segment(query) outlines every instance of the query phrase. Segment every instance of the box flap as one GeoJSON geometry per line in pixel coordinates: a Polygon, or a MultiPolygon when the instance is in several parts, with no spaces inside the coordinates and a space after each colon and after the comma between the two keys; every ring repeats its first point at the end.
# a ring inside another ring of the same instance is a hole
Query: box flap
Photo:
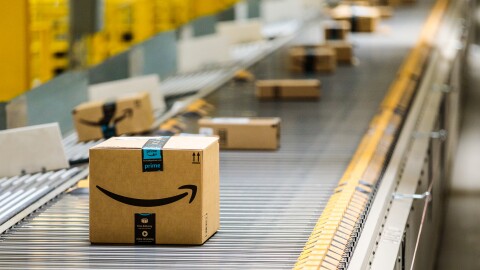
{"type": "Polygon", "coordinates": [[[113,137],[89,149],[106,149],[110,148],[115,149],[141,149],[150,138],[151,137],[113,137]]]}
{"type": "Polygon", "coordinates": [[[129,93],[115,99],[110,99],[91,101],[80,104],[73,110],[81,110],[91,108],[95,108],[103,106],[106,102],[121,102],[131,100],[141,99],[145,97],[146,96],[150,96],[148,92],[142,91],[144,92],[133,93],[129,93]]]}
{"type": "Polygon", "coordinates": [[[259,118],[253,117],[249,118],[239,117],[230,117],[226,118],[220,117],[222,118],[204,118],[199,120],[199,124],[220,125],[276,125],[280,123],[281,119],[277,117],[257,117],[259,118]]]}
{"type": "MultiPolygon", "coordinates": [[[[161,149],[167,150],[171,149],[172,150],[176,149],[179,150],[200,150],[208,148],[212,144],[219,140],[215,137],[183,137],[175,136],[169,138],[167,142],[161,149]]],[[[149,139],[153,139],[160,138],[158,137],[115,137],[107,140],[90,149],[142,149],[149,139]]]]}
{"type": "Polygon", "coordinates": [[[171,137],[169,141],[167,142],[163,148],[164,149],[169,150],[167,149],[188,150],[199,150],[208,148],[211,145],[217,142],[219,138],[215,137],[187,137],[173,136],[175,137],[171,137]]]}
{"type": "Polygon", "coordinates": [[[88,89],[89,98],[91,101],[115,99],[130,94],[145,91],[150,94],[153,108],[161,112],[165,111],[166,107],[163,94],[160,89],[160,78],[155,74],[113,81],[98,84],[90,85],[88,89]]]}
{"type": "Polygon", "coordinates": [[[320,81],[315,79],[310,79],[312,80],[269,80],[257,81],[256,85],[258,86],[256,87],[265,87],[284,86],[291,86],[306,87],[310,86],[313,87],[317,87],[320,85],[320,81]]]}

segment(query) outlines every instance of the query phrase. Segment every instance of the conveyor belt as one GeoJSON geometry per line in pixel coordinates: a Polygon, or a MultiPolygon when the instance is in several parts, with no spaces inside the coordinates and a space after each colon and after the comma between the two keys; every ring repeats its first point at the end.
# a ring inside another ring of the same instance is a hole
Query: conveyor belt
{"type": "MultiPolygon", "coordinates": [[[[232,61],[216,67],[211,67],[211,69],[182,74],[177,74],[169,77],[161,82],[160,90],[167,100],[167,104],[170,109],[166,114],[162,115],[155,114],[157,120],[155,126],[178,113],[176,109],[172,108],[176,101],[185,96],[196,94],[203,97],[206,94],[197,92],[204,92],[208,93],[217,88],[233,77],[235,71],[252,65],[267,55],[276,50],[290,40],[293,35],[297,32],[299,27],[313,18],[316,12],[311,12],[304,18],[304,22],[293,20],[284,22],[274,23],[264,26],[265,36],[276,37],[274,40],[265,40],[239,44],[232,47],[232,61]]],[[[83,142],[79,142],[75,132],[64,138],[63,143],[66,150],[66,154],[72,165],[85,164],[88,160],[88,149],[93,146],[104,141],[103,139],[97,141],[83,142]]]]}
{"type": "Polygon", "coordinates": [[[29,174],[7,178],[7,177],[0,179],[0,224],[2,224],[18,212],[30,204],[36,201],[41,197],[74,176],[79,173],[80,169],[78,168],[72,168],[70,169],[66,169],[45,173],[39,173],[31,175],[29,174]],[[19,203],[21,202],[26,202],[23,204],[19,203]]]}
{"type": "MultiPolygon", "coordinates": [[[[361,64],[357,67],[341,66],[335,74],[318,76],[323,82],[323,96],[321,102],[258,102],[253,95],[253,83],[229,84],[206,98],[216,106],[215,115],[228,116],[280,116],[282,120],[282,148],[277,152],[225,151],[221,152],[221,230],[202,246],[159,246],[155,247],[91,245],[88,240],[88,195],[79,190],[62,196],[0,236],[0,268],[5,269],[63,269],[67,268],[88,269],[108,268],[113,269],[126,268],[145,269],[149,268],[206,269],[288,269],[293,267],[324,207],[359,143],[408,50],[416,42],[414,37],[407,39],[405,33],[418,32],[430,6],[431,0],[413,13],[411,8],[398,11],[397,18],[389,22],[392,28],[389,34],[363,35],[353,37],[357,47],[356,52],[361,64]]],[[[284,64],[285,51],[281,50],[252,68],[258,78],[283,78],[289,75],[284,64]]],[[[303,35],[307,38],[320,31],[317,27],[312,27],[303,35]]]]}

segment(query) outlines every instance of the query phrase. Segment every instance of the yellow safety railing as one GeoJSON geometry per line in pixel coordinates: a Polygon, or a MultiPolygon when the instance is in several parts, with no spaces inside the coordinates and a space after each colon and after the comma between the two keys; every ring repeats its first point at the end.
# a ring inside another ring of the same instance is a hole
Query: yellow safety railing
{"type": "Polygon", "coordinates": [[[390,147],[394,142],[396,131],[398,131],[405,116],[404,113],[413,97],[416,84],[426,62],[430,46],[440,24],[442,18],[448,6],[449,0],[438,0],[431,13],[422,31],[420,40],[403,63],[396,79],[391,86],[380,107],[379,113],[374,117],[370,124],[369,130],[362,140],[338,185],[317,222],[293,269],[337,269],[344,264],[344,255],[350,244],[350,240],[358,228],[358,223],[363,215],[369,201],[372,197],[372,188],[376,185],[386,161],[390,147]]]}

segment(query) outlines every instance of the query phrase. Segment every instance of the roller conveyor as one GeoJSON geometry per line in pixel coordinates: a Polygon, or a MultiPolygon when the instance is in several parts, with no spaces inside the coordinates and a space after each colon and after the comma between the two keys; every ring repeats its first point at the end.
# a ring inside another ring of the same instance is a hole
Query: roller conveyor
{"type": "MultiPolygon", "coordinates": [[[[415,38],[404,40],[404,33],[418,32],[432,2],[428,2],[416,7],[415,12],[409,9],[399,10],[396,18],[388,22],[391,28],[389,34],[361,35],[353,37],[360,65],[356,67],[341,66],[335,75],[318,75],[323,84],[323,96],[321,102],[258,102],[253,95],[253,84],[228,84],[205,99],[216,107],[212,115],[225,116],[278,116],[282,118],[282,133],[281,148],[278,152],[222,151],[221,156],[221,230],[204,245],[191,247],[175,246],[150,247],[91,245],[88,240],[88,195],[85,190],[79,189],[62,195],[0,236],[0,268],[13,269],[77,268],[81,269],[118,268],[152,269],[152,267],[186,269],[291,269],[295,263],[320,215],[357,147],[409,48],[415,43],[415,38]]],[[[252,68],[257,78],[303,77],[290,75],[284,66],[285,50],[281,49],[252,68]]],[[[69,157],[85,157],[80,152],[89,148],[89,144],[75,145],[71,139],[69,157]]],[[[298,38],[298,42],[307,42],[320,28],[313,26],[298,38]]]]}
{"type": "MultiPolygon", "coordinates": [[[[174,108],[174,102],[180,99],[184,96],[194,95],[186,102],[181,101],[182,104],[200,97],[204,96],[217,88],[233,77],[236,70],[250,66],[287,43],[295,34],[301,25],[311,20],[315,16],[315,11],[307,15],[303,22],[299,22],[295,20],[278,23],[272,23],[265,26],[263,30],[266,36],[277,37],[272,40],[251,42],[235,45],[232,49],[232,62],[227,62],[222,65],[213,67],[207,70],[175,75],[169,77],[162,81],[160,86],[162,93],[172,106],[168,112],[163,115],[155,115],[156,119],[155,128],[162,122],[180,112],[182,108],[174,108]]],[[[66,150],[66,154],[72,164],[83,164],[88,161],[88,149],[93,146],[104,141],[104,140],[85,142],[77,142],[77,137],[74,132],[64,138],[63,142],[66,150]]]]}

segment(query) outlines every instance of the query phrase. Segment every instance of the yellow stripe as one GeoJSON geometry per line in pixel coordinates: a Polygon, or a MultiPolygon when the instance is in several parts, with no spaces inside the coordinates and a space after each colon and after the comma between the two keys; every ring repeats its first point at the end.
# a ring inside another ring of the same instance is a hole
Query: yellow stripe
{"type": "Polygon", "coordinates": [[[338,231],[343,235],[354,229],[352,218],[358,214],[359,208],[364,209],[368,196],[355,189],[361,186],[359,182],[365,174],[370,165],[376,165],[371,162],[377,160],[383,161],[388,149],[383,146],[379,148],[382,141],[392,143],[392,134],[385,134],[386,130],[390,124],[398,123],[398,116],[394,113],[396,108],[407,98],[408,90],[412,82],[412,75],[419,75],[428,54],[431,42],[434,37],[450,0],[438,0],[433,9],[421,33],[420,40],[408,55],[401,67],[397,76],[380,106],[380,111],[371,121],[369,130],[364,136],[338,185],[326,206],[296,263],[294,269],[325,269],[336,268],[335,260],[325,258],[338,231]],[[374,158],[379,153],[383,155],[374,158]],[[347,212],[351,214],[345,216],[347,212]]]}

